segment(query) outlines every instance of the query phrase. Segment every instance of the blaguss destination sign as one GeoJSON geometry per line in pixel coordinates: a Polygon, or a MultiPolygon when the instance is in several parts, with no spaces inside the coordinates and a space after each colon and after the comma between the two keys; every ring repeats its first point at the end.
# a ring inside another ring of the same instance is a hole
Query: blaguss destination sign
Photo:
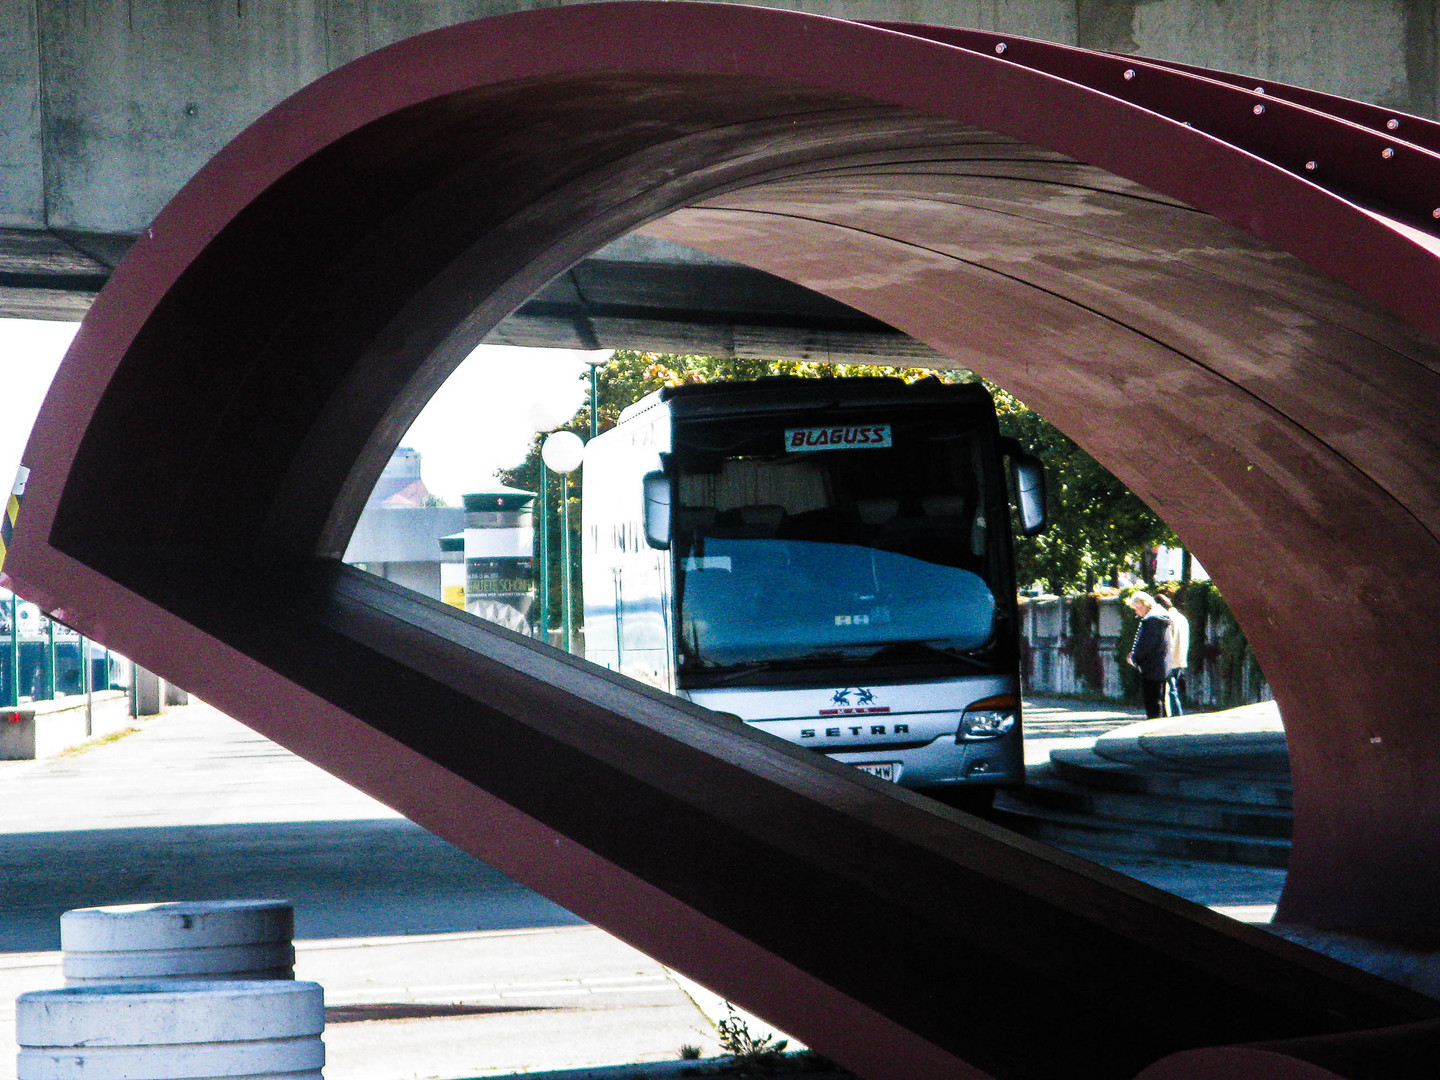
{"type": "Polygon", "coordinates": [[[785,428],[785,446],[787,452],[832,450],[860,448],[887,448],[892,446],[891,426],[887,424],[793,428],[785,428]]]}

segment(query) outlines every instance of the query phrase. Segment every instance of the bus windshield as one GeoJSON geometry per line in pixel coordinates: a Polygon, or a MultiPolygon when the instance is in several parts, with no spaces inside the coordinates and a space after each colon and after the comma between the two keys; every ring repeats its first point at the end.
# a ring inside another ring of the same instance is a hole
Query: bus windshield
{"type": "Polygon", "coordinates": [[[995,637],[999,551],[995,529],[1003,511],[993,500],[1002,494],[993,435],[981,420],[967,421],[954,410],[928,410],[894,419],[877,414],[826,426],[763,417],[676,431],[675,455],[678,498],[674,518],[680,675],[684,684],[699,685],[717,673],[778,664],[843,664],[856,661],[958,658],[983,650],[995,637]]]}

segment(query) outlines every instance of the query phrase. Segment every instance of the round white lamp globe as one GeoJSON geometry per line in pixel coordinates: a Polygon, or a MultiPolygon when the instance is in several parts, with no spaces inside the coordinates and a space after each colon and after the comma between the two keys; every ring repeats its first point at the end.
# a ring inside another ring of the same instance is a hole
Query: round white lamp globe
{"type": "Polygon", "coordinates": [[[558,474],[568,474],[580,466],[583,459],[585,446],[580,437],[573,432],[567,431],[557,431],[546,437],[541,450],[542,459],[547,467],[558,474]]]}

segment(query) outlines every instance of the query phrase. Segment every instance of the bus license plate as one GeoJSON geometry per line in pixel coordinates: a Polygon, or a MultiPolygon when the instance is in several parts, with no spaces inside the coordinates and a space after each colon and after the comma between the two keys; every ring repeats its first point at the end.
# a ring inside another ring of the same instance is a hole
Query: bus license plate
{"type": "Polygon", "coordinates": [[[867,763],[857,764],[855,767],[882,780],[893,782],[898,782],[900,771],[900,762],[888,762],[886,763],[867,763]]]}

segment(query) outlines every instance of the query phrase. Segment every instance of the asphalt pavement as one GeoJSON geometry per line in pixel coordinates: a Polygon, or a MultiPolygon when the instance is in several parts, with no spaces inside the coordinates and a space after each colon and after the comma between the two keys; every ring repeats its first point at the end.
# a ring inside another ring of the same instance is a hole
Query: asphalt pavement
{"type": "MultiPolygon", "coordinates": [[[[328,1076],[333,1080],[405,1080],[412,1077],[457,1078],[674,1060],[688,1044],[708,1056],[719,1052],[713,1021],[724,1014],[718,998],[212,709],[198,703],[140,723],[133,733],[49,760],[0,764],[0,1080],[14,1077],[13,1002],[18,992],[60,985],[58,915],[73,907],[165,900],[283,897],[296,903],[297,975],[326,987],[328,1076]]],[[[1105,858],[1112,866],[1249,921],[1267,920],[1284,872],[1105,858]]],[[[1063,701],[1027,702],[1027,757],[1040,761],[1054,746],[1082,743],[1138,717],[1133,710],[1063,701]]]]}
{"type": "Polygon", "coordinates": [[[285,898],[296,905],[297,978],[319,981],[327,991],[327,1077],[338,1080],[476,1077],[522,1071],[676,1059],[683,1044],[718,1053],[714,1027],[676,979],[659,964],[204,704],[195,704],[140,723],[133,734],[49,760],[0,764],[0,1080],[15,1077],[14,998],[21,992],[61,985],[58,919],[73,907],[184,899],[285,898]]]}

